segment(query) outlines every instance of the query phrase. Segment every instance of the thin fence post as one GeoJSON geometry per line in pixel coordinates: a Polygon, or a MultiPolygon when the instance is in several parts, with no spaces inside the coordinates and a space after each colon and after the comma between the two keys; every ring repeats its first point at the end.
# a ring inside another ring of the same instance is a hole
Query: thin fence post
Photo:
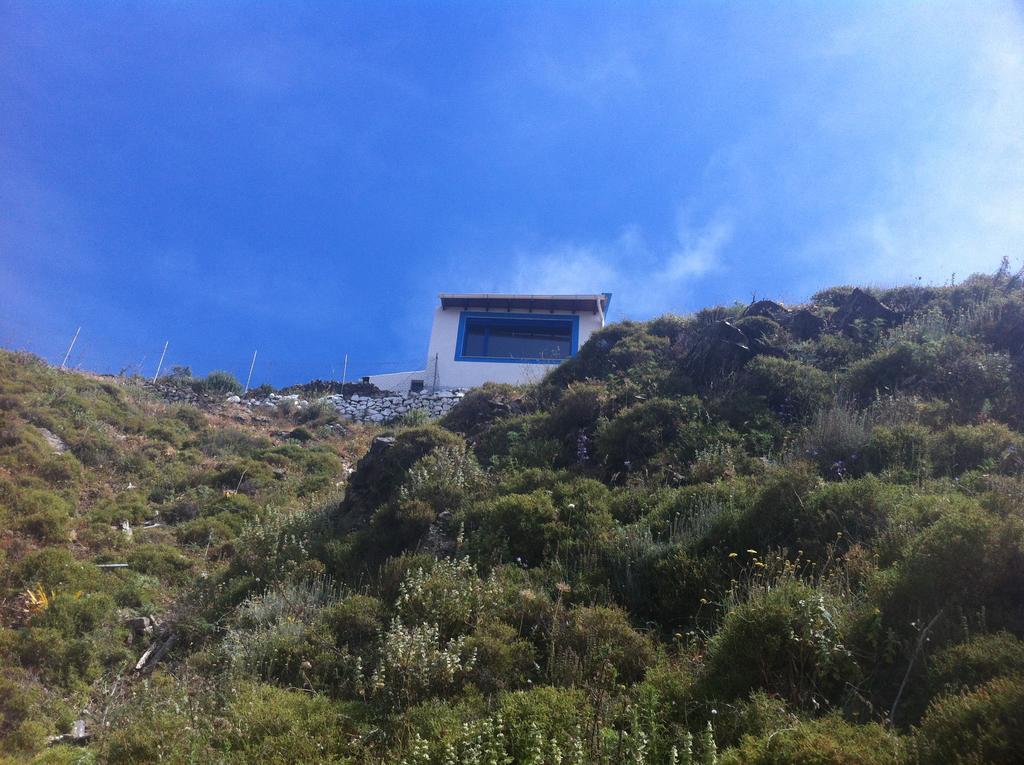
{"type": "Polygon", "coordinates": [[[341,393],[344,397],[344,390],[347,378],[348,353],[346,353],[344,357],[343,365],[342,384],[341,393]]]}
{"type": "Polygon", "coordinates": [[[247,379],[243,393],[243,395],[247,394],[250,384],[255,362],[257,354],[257,352],[255,349],[253,356],[250,366],[247,379]]]}
{"type": "Polygon", "coordinates": [[[167,349],[168,347],[169,341],[170,340],[166,341],[153,378],[153,382],[156,382],[160,373],[167,349]]]}
{"type": "Polygon", "coordinates": [[[435,353],[433,376],[432,392],[435,393],[437,392],[438,380],[438,362],[439,354],[435,353]]]}
{"type": "Polygon", "coordinates": [[[60,366],[61,369],[64,369],[67,361],[80,333],[81,327],[78,327],[60,366]]]}

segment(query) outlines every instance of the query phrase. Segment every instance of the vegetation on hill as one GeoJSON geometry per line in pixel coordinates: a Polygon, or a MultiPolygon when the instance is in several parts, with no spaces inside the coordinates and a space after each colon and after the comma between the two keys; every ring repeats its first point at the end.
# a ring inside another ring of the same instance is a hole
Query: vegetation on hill
{"type": "Polygon", "coordinates": [[[881,764],[1018,763],[1024,756],[1024,282],[1006,269],[953,286],[825,290],[797,310],[767,301],[608,326],[535,387],[483,386],[438,423],[410,423],[378,434],[341,492],[342,460],[366,448],[362,430],[339,440],[325,429],[300,442],[227,427],[188,407],[167,407],[126,386],[52,370],[25,355],[0,354],[0,598],[0,747],[13,761],[445,763],[730,763],[881,764]],[[93,737],[85,744],[46,747],[46,736],[65,732],[81,716],[93,737]],[[159,662],[132,670],[146,645],[165,645],[174,638],[159,662]],[[133,636],[131,618],[153,615],[160,626],[133,636]]]}

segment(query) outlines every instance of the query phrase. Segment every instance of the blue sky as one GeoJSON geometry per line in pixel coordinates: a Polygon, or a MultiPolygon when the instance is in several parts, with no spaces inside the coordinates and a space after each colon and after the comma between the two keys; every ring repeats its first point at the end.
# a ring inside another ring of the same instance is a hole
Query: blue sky
{"type": "Polygon", "coordinates": [[[612,319],[637,318],[768,296],[795,302],[832,283],[941,282],[1024,256],[1024,6],[1007,2],[936,3],[356,3],[0,2],[0,343],[59,361],[76,327],[83,326],[71,363],[96,370],[153,372],[164,340],[170,340],[167,364],[190,364],[197,373],[223,367],[243,377],[254,348],[260,350],[253,382],[285,383],[339,375],[345,353],[353,375],[415,368],[424,361],[431,311],[439,291],[614,292],[612,319]]]}

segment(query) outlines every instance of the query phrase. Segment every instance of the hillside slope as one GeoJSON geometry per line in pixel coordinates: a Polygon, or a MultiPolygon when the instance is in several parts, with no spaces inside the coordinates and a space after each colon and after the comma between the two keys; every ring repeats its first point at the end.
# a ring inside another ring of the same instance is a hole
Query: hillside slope
{"type": "Polygon", "coordinates": [[[1004,269],[948,288],[828,289],[797,309],[766,301],[607,327],[536,387],[487,386],[471,393],[440,422],[316,437],[302,445],[212,426],[192,411],[136,399],[111,383],[64,375],[17,354],[0,355],[0,475],[5,551],[0,734],[12,760],[133,762],[680,763],[1016,763],[1024,757],[1024,282],[1004,269]],[[80,716],[94,736],[86,743],[45,747],[45,736],[68,731],[80,716]],[[152,613],[161,624],[133,638],[128,619],[152,613]],[[141,644],[164,647],[166,653],[134,673],[141,644]],[[341,496],[341,462],[365,451],[341,496]],[[57,455],[41,427],[63,440],[70,451],[57,455]],[[139,529],[158,509],[162,527],[139,529]],[[104,561],[128,562],[127,569],[100,570],[104,561]]]}

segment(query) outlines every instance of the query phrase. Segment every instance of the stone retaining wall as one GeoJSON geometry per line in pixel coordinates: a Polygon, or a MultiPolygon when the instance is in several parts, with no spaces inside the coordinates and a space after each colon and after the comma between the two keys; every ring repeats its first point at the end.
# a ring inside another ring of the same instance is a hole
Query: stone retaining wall
{"type": "Polygon", "coordinates": [[[326,402],[335,407],[344,419],[361,422],[388,422],[412,411],[423,410],[431,418],[441,417],[460,401],[466,391],[462,389],[398,393],[382,393],[374,396],[355,394],[345,396],[338,394],[306,398],[296,394],[285,395],[274,393],[265,396],[249,397],[232,396],[224,397],[207,393],[200,395],[185,386],[140,380],[137,382],[169,402],[195,405],[201,407],[225,403],[230,405],[243,406],[254,412],[273,412],[285,407],[301,410],[319,402],[326,402]]]}
{"type": "Polygon", "coordinates": [[[343,418],[360,422],[388,422],[413,411],[423,411],[431,418],[441,417],[459,402],[465,394],[465,390],[444,390],[433,392],[422,392],[394,393],[377,396],[331,394],[311,401],[294,394],[289,395],[271,394],[265,398],[247,399],[231,396],[228,401],[255,409],[268,409],[272,411],[282,406],[290,406],[301,409],[319,402],[326,402],[335,407],[343,418]]]}

